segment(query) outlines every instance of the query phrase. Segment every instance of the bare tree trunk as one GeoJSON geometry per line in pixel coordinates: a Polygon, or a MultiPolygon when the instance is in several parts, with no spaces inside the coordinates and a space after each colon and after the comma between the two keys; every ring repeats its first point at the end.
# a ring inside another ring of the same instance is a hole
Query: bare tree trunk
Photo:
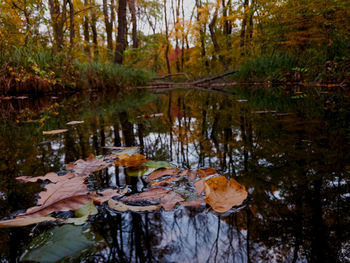
{"type": "Polygon", "coordinates": [[[75,27],[74,16],[74,7],[73,2],[72,0],[68,0],[69,7],[70,21],[70,41],[71,49],[74,45],[75,31],[74,25],[75,27]]]}
{"type": "Polygon", "coordinates": [[[201,0],[196,0],[197,14],[197,21],[200,25],[200,30],[199,30],[201,46],[201,55],[204,62],[207,73],[209,70],[209,65],[208,61],[206,57],[206,53],[205,38],[205,30],[206,26],[205,24],[203,25],[200,24],[200,14],[201,16],[200,9],[202,8],[202,4],[201,0]]]}
{"type": "Polygon", "coordinates": [[[246,53],[245,48],[245,44],[246,28],[247,20],[249,5],[249,0],[245,0],[244,3],[244,11],[243,18],[241,26],[240,38],[240,42],[241,56],[245,56],[246,53]]]}
{"type": "Polygon", "coordinates": [[[166,37],[166,46],[165,55],[167,66],[168,74],[171,74],[171,71],[169,59],[169,51],[170,47],[169,40],[168,23],[167,18],[167,13],[166,0],[164,0],[164,17],[165,21],[166,37]]]}
{"type": "Polygon", "coordinates": [[[137,20],[136,15],[135,0],[128,0],[129,9],[131,14],[132,24],[132,43],[133,41],[132,47],[134,48],[138,48],[139,46],[139,42],[137,34],[137,20]]]}
{"type": "Polygon", "coordinates": [[[220,62],[226,71],[227,67],[226,64],[225,59],[220,53],[221,49],[218,43],[215,32],[215,27],[214,29],[217,19],[219,5],[217,4],[213,17],[209,25],[209,29],[211,37],[214,47],[215,51],[218,55],[220,62]]]}
{"type": "Polygon", "coordinates": [[[94,59],[96,60],[98,56],[98,48],[97,35],[97,31],[96,24],[97,20],[95,8],[96,8],[95,0],[92,0],[91,3],[92,6],[93,4],[93,8],[91,14],[91,26],[94,50],[94,59]]]}
{"type": "Polygon", "coordinates": [[[109,52],[113,50],[113,40],[112,36],[113,30],[113,18],[112,20],[113,14],[113,0],[111,1],[110,5],[110,9],[111,13],[109,15],[108,10],[108,5],[107,0],[103,0],[103,6],[102,6],[106,31],[107,39],[107,45],[109,52]]]}
{"type": "MultiPolygon", "coordinates": [[[[84,16],[83,29],[84,27],[84,36],[85,48],[85,52],[88,53],[88,54],[90,58],[90,44],[89,29],[89,25],[88,16],[84,16]]],[[[84,0],[84,9],[86,9],[88,5],[88,0],[84,0]]]]}
{"type": "Polygon", "coordinates": [[[126,46],[126,27],[127,21],[126,17],[127,5],[127,0],[119,0],[118,13],[118,27],[117,42],[115,51],[115,55],[114,62],[117,64],[122,64],[123,60],[123,54],[125,50],[126,46]]]}
{"type": "Polygon", "coordinates": [[[56,49],[60,50],[62,47],[64,43],[64,34],[63,27],[64,29],[64,24],[66,21],[66,12],[67,0],[64,0],[63,3],[62,7],[62,11],[61,12],[60,2],[57,0],[49,0],[49,8],[51,17],[51,21],[53,29],[53,32],[55,44],[56,49]]]}
{"type": "Polygon", "coordinates": [[[232,26],[229,22],[228,17],[228,9],[230,8],[231,4],[231,0],[228,0],[227,4],[226,1],[227,0],[222,0],[223,12],[223,17],[224,25],[223,32],[225,36],[226,40],[226,46],[227,50],[230,50],[231,46],[230,36],[232,29],[231,31],[232,26]]]}

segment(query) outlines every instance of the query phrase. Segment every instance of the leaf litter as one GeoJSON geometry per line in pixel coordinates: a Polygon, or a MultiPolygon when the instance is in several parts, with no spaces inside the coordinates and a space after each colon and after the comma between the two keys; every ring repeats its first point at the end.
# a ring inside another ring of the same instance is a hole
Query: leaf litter
{"type": "Polygon", "coordinates": [[[232,178],[228,180],[212,168],[193,170],[186,170],[177,168],[167,162],[148,160],[145,156],[138,153],[138,147],[120,147],[106,156],[96,157],[92,154],[85,160],[80,160],[66,165],[66,175],[60,175],[52,172],[40,177],[19,177],[15,179],[25,182],[33,182],[44,181],[49,183],[44,186],[45,190],[39,193],[39,197],[36,206],[29,208],[26,212],[15,215],[14,219],[0,221],[0,228],[22,226],[48,221],[55,221],[78,225],[84,224],[88,221],[89,217],[97,214],[98,210],[95,205],[102,205],[107,202],[109,208],[121,213],[129,211],[140,212],[163,209],[167,211],[172,210],[179,206],[199,207],[208,204],[216,213],[225,213],[235,206],[240,206],[247,197],[248,193],[245,188],[232,178]],[[89,189],[87,185],[89,176],[95,172],[103,170],[113,165],[127,167],[128,175],[138,176],[144,183],[144,188],[140,193],[128,194],[128,185],[122,189],[114,189],[110,188],[97,192],[89,189]],[[75,217],[64,220],[49,215],[62,211],[74,211],[75,217]],[[191,189],[182,190],[185,185],[191,189]]]}

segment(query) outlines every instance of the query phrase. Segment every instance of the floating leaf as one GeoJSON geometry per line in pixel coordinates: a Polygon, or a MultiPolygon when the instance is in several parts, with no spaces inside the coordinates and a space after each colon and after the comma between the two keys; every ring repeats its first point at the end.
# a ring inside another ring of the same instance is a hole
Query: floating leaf
{"type": "Polygon", "coordinates": [[[111,200],[108,201],[108,204],[111,209],[121,212],[132,211],[137,212],[141,212],[153,210],[157,210],[161,207],[156,205],[144,206],[133,206],[127,205],[122,202],[116,201],[111,199],[111,200]]]}
{"type": "Polygon", "coordinates": [[[76,217],[77,218],[69,218],[64,222],[67,223],[72,223],[76,225],[81,225],[85,223],[90,215],[96,215],[98,212],[92,200],[86,204],[75,211],[74,213],[76,217]]]}
{"type": "Polygon", "coordinates": [[[25,182],[36,182],[39,180],[43,180],[41,181],[48,180],[54,183],[67,180],[72,178],[76,176],[72,173],[67,173],[66,175],[62,176],[57,175],[56,173],[50,172],[49,174],[48,172],[45,176],[31,177],[18,177],[15,179],[20,180],[21,180],[25,182]]]}
{"type": "Polygon", "coordinates": [[[43,135],[50,135],[63,133],[68,131],[68,129],[59,129],[57,130],[43,131],[43,135]]]}
{"type": "Polygon", "coordinates": [[[105,162],[103,159],[96,159],[92,153],[87,159],[86,161],[82,160],[81,159],[73,163],[67,164],[65,169],[73,171],[76,175],[80,176],[84,176],[86,177],[96,171],[102,170],[113,164],[105,162]]]}
{"type": "Polygon", "coordinates": [[[181,195],[178,194],[172,191],[165,195],[161,198],[161,205],[164,209],[165,210],[170,210],[174,209],[176,204],[180,202],[184,201],[184,200],[181,195]]]}
{"type": "Polygon", "coordinates": [[[146,179],[146,181],[150,182],[151,181],[157,179],[166,175],[176,175],[178,173],[178,169],[177,168],[175,169],[159,169],[151,173],[146,179]]]}
{"type": "Polygon", "coordinates": [[[205,180],[202,179],[198,180],[198,181],[194,183],[194,185],[196,189],[197,195],[200,195],[204,190],[204,186],[205,180]]]}
{"type": "Polygon", "coordinates": [[[128,197],[123,200],[127,201],[131,201],[131,202],[143,200],[148,200],[152,201],[157,200],[161,198],[167,194],[170,190],[168,190],[164,188],[152,188],[147,191],[134,195],[128,197]]]}
{"type": "Polygon", "coordinates": [[[118,155],[116,160],[115,161],[115,166],[132,167],[136,167],[143,163],[147,162],[146,157],[143,155],[137,153],[131,156],[127,154],[124,154],[118,155]]]}
{"type": "Polygon", "coordinates": [[[158,186],[167,185],[171,183],[171,182],[175,182],[180,180],[182,178],[180,177],[171,177],[169,178],[168,178],[158,182],[154,181],[150,182],[150,185],[153,186],[158,186]]]}
{"type": "Polygon", "coordinates": [[[205,204],[205,201],[203,199],[200,199],[196,200],[188,201],[180,202],[180,204],[184,206],[199,207],[205,204]]]}
{"type": "Polygon", "coordinates": [[[215,211],[220,213],[224,213],[230,209],[234,206],[238,206],[242,204],[245,199],[246,199],[248,194],[244,186],[240,185],[238,182],[231,178],[229,181],[223,175],[218,177],[214,177],[209,179],[205,181],[204,187],[206,199],[205,198],[206,203],[210,205],[213,209],[215,211]]]}
{"type": "Polygon", "coordinates": [[[217,171],[215,169],[208,167],[210,168],[201,169],[197,170],[197,172],[200,177],[201,178],[202,178],[206,177],[210,175],[217,174],[217,171]]]}
{"type": "Polygon", "coordinates": [[[140,166],[144,166],[146,167],[158,169],[165,168],[173,168],[168,162],[162,161],[149,161],[144,163],[140,166]]]}
{"type": "Polygon", "coordinates": [[[156,113],[154,114],[149,114],[151,115],[145,114],[141,115],[143,116],[139,116],[136,118],[142,118],[140,117],[145,118],[149,118],[160,117],[164,116],[164,113],[156,113]]]}
{"type": "Polygon", "coordinates": [[[20,227],[30,225],[39,223],[47,221],[56,221],[57,219],[50,217],[21,217],[17,218],[3,221],[0,221],[0,228],[1,228],[20,227]]]}
{"type": "Polygon", "coordinates": [[[84,183],[84,178],[80,177],[76,177],[71,179],[56,183],[57,184],[49,184],[45,187],[46,191],[40,192],[39,195],[38,206],[33,207],[28,209],[25,213],[18,215],[22,217],[29,215],[33,217],[41,217],[49,214],[53,212],[75,210],[86,204],[90,199],[88,195],[88,191],[87,187],[84,183]]]}
{"type": "Polygon", "coordinates": [[[139,177],[146,176],[150,174],[157,169],[153,168],[150,168],[142,166],[137,166],[139,167],[133,167],[125,169],[126,175],[133,177],[139,177]]]}
{"type": "Polygon", "coordinates": [[[69,125],[75,125],[84,123],[84,121],[71,121],[65,124],[69,125]]]}
{"type": "Polygon", "coordinates": [[[128,190],[128,186],[126,186],[122,191],[119,189],[107,189],[102,192],[98,193],[100,195],[97,195],[97,194],[92,197],[94,201],[94,202],[98,204],[103,203],[111,199],[116,196],[120,197],[125,195],[126,194],[128,190]]]}
{"type": "Polygon", "coordinates": [[[87,237],[86,230],[82,227],[75,226],[71,225],[65,225],[60,227],[56,228],[49,232],[44,233],[37,237],[33,239],[28,248],[21,257],[20,261],[51,262],[56,262],[61,260],[65,258],[72,258],[79,255],[85,250],[89,248],[94,246],[96,242],[92,241],[87,237]]]}

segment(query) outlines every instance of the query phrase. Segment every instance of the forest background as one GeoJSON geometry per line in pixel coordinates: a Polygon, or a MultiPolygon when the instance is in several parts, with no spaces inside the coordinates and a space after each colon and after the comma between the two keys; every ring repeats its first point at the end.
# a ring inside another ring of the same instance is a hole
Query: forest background
{"type": "Polygon", "coordinates": [[[350,77],[350,2],[346,0],[238,0],[87,0],[3,0],[0,4],[0,89],[3,94],[32,91],[41,92],[65,89],[109,88],[145,85],[154,76],[186,72],[190,79],[195,79],[236,69],[237,73],[231,77],[238,81],[253,82],[267,82],[308,81],[328,83],[347,83],[350,77]]]}

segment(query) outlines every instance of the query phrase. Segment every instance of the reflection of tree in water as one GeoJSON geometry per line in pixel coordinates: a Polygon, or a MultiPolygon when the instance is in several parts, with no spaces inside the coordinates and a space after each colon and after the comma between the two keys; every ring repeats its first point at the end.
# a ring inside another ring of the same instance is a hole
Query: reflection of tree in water
{"type": "MultiPolygon", "coordinates": [[[[14,124],[0,130],[1,168],[1,191],[12,197],[7,200],[0,200],[2,217],[15,210],[28,207],[34,203],[35,193],[39,191],[38,185],[32,187],[15,182],[14,177],[21,175],[42,175],[46,172],[60,170],[64,163],[86,157],[91,153],[104,154],[103,145],[140,145],[149,159],[172,160],[180,167],[196,168],[201,165],[214,167],[226,175],[234,177],[250,191],[246,207],[239,211],[220,217],[211,212],[206,213],[204,209],[182,208],[168,212],[130,213],[120,214],[104,209],[93,222],[94,229],[106,240],[107,246],[92,259],[110,262],[238,262],[296,262],[300,261],[319,262],[346,262],[345,255],[349,240],[349,171],[346,165],[349,161],[349,130],[350,118],[346,105],[340,110],[324,109],[322,102],[304,100],[301,105],[295,105],[297,114],[282,117],[269,114],[254,114],[254,105],[237,102],[235,97],[191,91],[167,93],[145,103],[133,104],[130,110],[109,98],[95,100],[89,109],[83,107],[85,124],[75,127],[68,132],[48,140],[35,130],[36,126],[29,124],[20,128],[14,124]],[[149,113],[164,112],[164,117],[144,119],[136,117],[149,113]]],[[[139,179],[126,176],[122,167],[101,172],[92,178],[98,187],[119,186],[130,184],[134,192],[138,191],[139,179]]],[[[21,240],[21,231],[6,230],[0,232],[7,245],[14,255],[20,255],[20,247],[14,247],[14,240],[21,240]]],[[[68,103],[61,114],[49,125],[63,125],[67,120],[78,119],[76,107],[68,103]]],[[[28,238],[21,243],[30,242],[28,238]]]]}

